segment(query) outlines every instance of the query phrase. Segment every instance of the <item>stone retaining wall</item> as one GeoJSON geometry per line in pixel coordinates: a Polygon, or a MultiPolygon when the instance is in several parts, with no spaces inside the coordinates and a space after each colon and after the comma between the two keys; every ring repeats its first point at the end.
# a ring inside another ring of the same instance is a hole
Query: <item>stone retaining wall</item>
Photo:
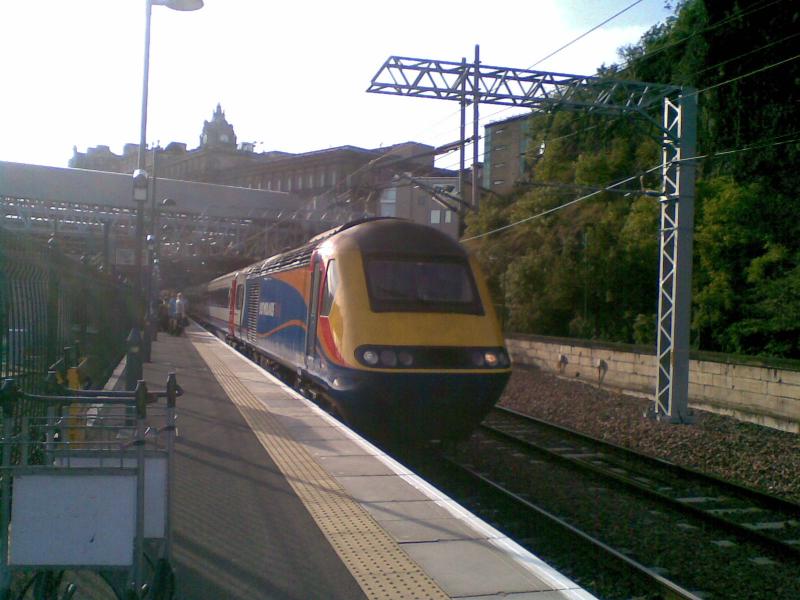
{"type": "MultiPolygon", "coordinates": [[[[759,360],[704,353],[690,358],[689,388],[690,406],[701,409],[733,416],[743,420],[800,434],[800,361],[782,361],[779,367],[759,360]]],[[[582,340],[515,334],[507,337],[507,345],[515,364],[532,365],[575,379],[653,398],[656,384],[656,355],[651,348],[618,344],[597,343],[582,340]]]]}

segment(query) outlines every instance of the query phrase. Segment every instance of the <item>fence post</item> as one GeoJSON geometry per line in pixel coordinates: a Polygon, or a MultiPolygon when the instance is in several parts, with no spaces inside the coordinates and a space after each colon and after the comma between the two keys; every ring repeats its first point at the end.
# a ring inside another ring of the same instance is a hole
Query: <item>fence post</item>
{"type": "Polygon", "coordinates": [[[10,596],[11,575],[8,566],[8,533],[10,521],[11,497],[11,471],[10,467],[12,451],[11,441],[13,429],[13,408],[18,398],[19,392],[14,379],[5,379],[0,387],[0,402],[3,420],[2,457],[3,475],[0,490],[2,497],[0,504],[0,599],[5,600],[10,596]]]}
{"type": "Polygon", "coordinates": [[[173,372],[168,375],[166,390],[167,392],[167,422],[166,426],[167,434],[167,475],[165,537],[165,544],[164,557],[167,562],[171,561],[172,555],[172,542],[171,519],[172,500],[173,492],[172,487],[174,462],[173,455],[175,439],[177,433],[176,428],[176,400],[180,388],[177,383],[176,374],[173,372]]]}
{"type": "Polygon", "coordinates": [[[152,344],[150,324],[149,317],[145,317],[144,326],[142,329],[142,340],[141,347],[142,349],[141,354],[142,362],[151,362],[151,350],[152,344]]]}
{"type": "Polygon", "coordinates": [[[134,587],[137,599],[142,597],[142,587],[144,583],[144,526],[145,494],[145,468],[146,464],[145,449],[145,444],[147,389],[145,381],[138,380],[135,390],[137,423],[136,428],[136,451],[137,473],[136,508],[136,534],[134,564],[134,587]]]}
{"type": "Polygon", "coordinates": [[[55,259],[58,249],[55,237],[48,239],[48,245],[46,254],[47,262],[47,318],[46,351],[47,365],[51,365],[56,362],[57,358],[59,342],[59,281],[55,259]]]}
{"type": "Polygon", "coordinates": [[[137,382],[143,378],[143,369],[141,336],[138,327],[134,326],[131,331],[127,339],[127,349],[125,373],[126,390],[135,390],[137,386],[137,382]]]}

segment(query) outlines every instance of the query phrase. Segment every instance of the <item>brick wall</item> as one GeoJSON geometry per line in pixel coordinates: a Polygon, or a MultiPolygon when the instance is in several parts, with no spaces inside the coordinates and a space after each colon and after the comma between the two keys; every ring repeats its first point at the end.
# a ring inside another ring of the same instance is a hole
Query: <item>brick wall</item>
{"type": "MultiPolygon", "coordinates": [[[[690,360],[689,387],[690,406],[700,409],[734,416],[740,419],[800,434],[800,361],[777,361],[773,363],[754,359],[717,354],[693,354],[690,360]]],[[[655,354],[652,348],[617,344],[598,343],[581,340],[515,334],[507,338],[507,345],[515,364],[533,365],[580,381],[653,397],[656,383],[656,367],[655,354]]]]}

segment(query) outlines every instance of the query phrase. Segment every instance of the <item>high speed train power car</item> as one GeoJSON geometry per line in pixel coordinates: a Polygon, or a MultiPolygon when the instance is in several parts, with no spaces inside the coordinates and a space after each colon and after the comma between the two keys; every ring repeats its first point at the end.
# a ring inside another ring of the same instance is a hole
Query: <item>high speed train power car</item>
{"type": "Polygon", "coordinates": [[[319,235],[302,247],[272,257],[204,284],[195,303],[196,315],[239,348],[287,374],[316,399],[356,429],[379,438],[406,440],[453,440],[467,436],[499,398],[510,374],[510,361],[487,288],[475,259],[468,255],[459,243],[433,228],[394,218],[376,218],[353,222],[319,235]]]}

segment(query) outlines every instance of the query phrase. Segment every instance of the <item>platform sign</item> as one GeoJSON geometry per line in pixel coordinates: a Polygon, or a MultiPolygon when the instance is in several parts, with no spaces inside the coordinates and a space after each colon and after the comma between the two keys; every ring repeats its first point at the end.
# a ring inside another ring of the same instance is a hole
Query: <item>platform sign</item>
{"type": "Polygon", "coordinates": [[[14,478],[9,564],[14,566],[86,566],[130,567],[133,563],[136,504],[136,473],[104,474],[81,474],[63,471],[31,475],[19,475],[14,478]]]}

